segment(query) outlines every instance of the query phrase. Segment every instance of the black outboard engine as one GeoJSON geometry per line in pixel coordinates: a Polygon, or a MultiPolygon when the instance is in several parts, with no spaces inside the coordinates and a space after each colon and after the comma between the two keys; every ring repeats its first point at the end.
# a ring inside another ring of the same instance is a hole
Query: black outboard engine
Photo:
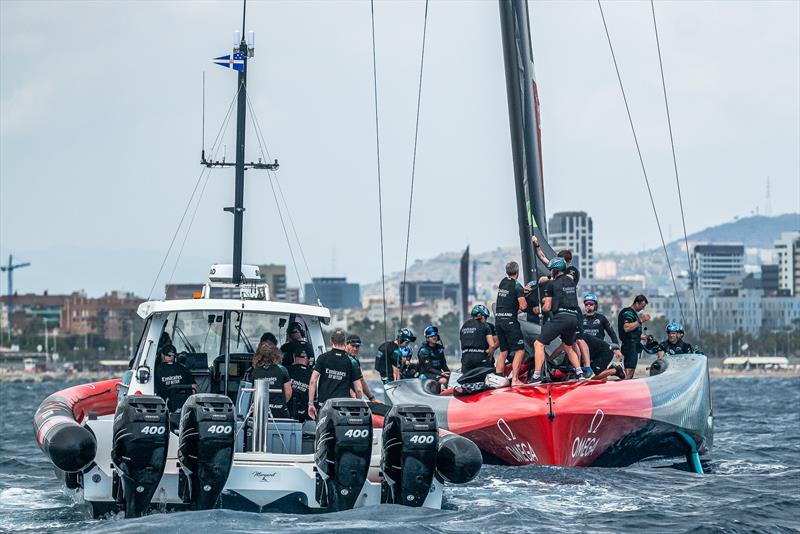
{"type": "Polygon", "coordinates": [[[362,401],[353,399],[338,398],[328,400],[318,413],[315,441],[316,485],[316,498],[320,505],[331,511],[352,509],[366,480],[369,469],[372,449],[372,420],[370,408],[362,401]]]}
{"type": "Polygon", "coordinates": [[[464,484],[475,478],[480,470],[482,463],[482,455],[476,444],[467,438],[456,434],[446,434],[440,438],[436,462],[436,470],[439,477],[445,481],[456,484],[464,484]]]}
{"type": "Polygon", "coordinates": [[[167,408],[164,400],[157,396],[145,395],[127,395],[121,399],[116,409],[113,428],[113,441],[111,458],[122,481],[116,495],[124,499],[125,516],[129,518],[141,516],[147,509],[162,477],[166,462],[169,438],[167,408]]]}
{"type": "Polygon", "coordinates": [[[228,396],[213,394],[196,394],[189,397],[181,410],[178,455],[182,468],[181,498],[191,503],[191,510],[211,509],[216,506],[229,474],[233,460],[235,437],[235,419],[233,403],[228,396]]]}
{"type": "Polygon", "coordinates": [[[382,484],[381,502],[400,504],[410,506],[422,506],[429,493],[436,467],[438,443],[438,434],[435,414],[428,405],[399,404],[394,406],[384,419],[382,455],[381,464],[384,480],[382,484]]]}

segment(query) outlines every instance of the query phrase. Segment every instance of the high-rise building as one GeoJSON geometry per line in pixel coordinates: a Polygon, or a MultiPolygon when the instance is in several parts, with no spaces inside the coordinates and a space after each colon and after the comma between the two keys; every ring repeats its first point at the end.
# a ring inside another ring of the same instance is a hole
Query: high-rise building
{"type": "Polygon", "coordinates": [[[262,280],[267,283],[269,287],[271,300],[280,301],[287,301],[287,296],[286,292],[287,288],[286,266],[278,264],[267,264],[258,266],[262,280]]]}
{"type": "Polygon", "coordinates": [[[594,278],[593,228],[593,223],[591,217],[586,212],[580,211],[578,212],[556,212],[550,219],[548,225],[548,237],[549,243],[555,250],[562,249],[570,249],[573,255],[572,264],[581,271],[583,277],[594,278]]]}
{"type": "Polygon", "coordinates": [[[459,293],[460,287],[460,283],[445,283],[441,280],[437,281],[408,281],[400,283],[400,298],[402,304],[409,304],[417,302],[425,302],[432,303],[438,300],[449,299],[456,303],[460,301],[459,293]]]}
{"type": "Polygon", "coordinates": [[[355,283],[348,283],[345,277],[327,277],[323,278],[312,278],[312,283],[305,285],[304,293],[305,297],[305,304],[317,305],[317,294],[323,306],[332,309],[348,309],[361,307],[360,288],[359,284],[355,283]]]}
{"type": "Polygon", "coordinates": [[[720,290],[722,280],[730,276],[742,276],[744,272],[744,246],[740,244],[736,245],[723,245],[701,244],[695,246],[691,255],[694,286],[698,292],[709,294],[720,290]]]}
{"type": "Polygon", "coordinates": [[[783,294],[796,295],[800,295],[800,232],[784,232],[779,239],[774,242],[774,247],[778,260],[778,288],[783,294]]]}

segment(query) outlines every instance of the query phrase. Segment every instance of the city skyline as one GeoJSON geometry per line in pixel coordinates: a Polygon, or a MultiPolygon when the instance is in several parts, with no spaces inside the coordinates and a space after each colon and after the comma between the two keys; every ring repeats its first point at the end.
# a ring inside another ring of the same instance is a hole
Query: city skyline
{"type": "MultiPolygon", "coordinates": [[[[206,71],[206,142],[208,146],[234,88],[232,74],[208,62],[231,48],[230,32],[240,16],[226,3],[78,4],[6,1],[0,4],[0,130],[0,254],[35,263],[17,279],[20,290],[86,289],[92,293],[119,288],[146,293],[171,281],[202,280],[211,262],[229,262],[231,220],[222,210],[232,195],[231,173],[216,172],[210,180],[180,262],[168,259],[161,279],[152,284],[200,169],[201,72],[206,71]]],[[[369,10],[362,3],[270,3],[254,3],[247,11],[258,40],[249,78],[252,102],[280,168],[278,174],[313,276],[343,274],[362,284],[380,279],[369,10]]],[[[658,4],[657,9],[689,233],[766,206],[766,179],[770,177],[772,213],[795,212],[800,208],[800,74],[800,6],[790,3],[658,4]],[[741,40],[754,31],[765,39],[741,40]]],[[[489,250],[516,242],[516,220],[497,7],[495,3],[447,2],[430,5],[410,258],[429,258],[444,250],[489,250]]],[[[538,2],[531,5],[533,45],[541,104],[547,212],[587,210],[596,224],[595,251],[632,251],[659,243],[595,4],[538,2]],[[629,206],[636,206],[636,232],[618,232],[619,221],[631,216],[629,206]]],[[[384,188],[386,273],[402,270],[423,4],[378,3],[376,13],[384,188]]],[[[666,235],[681,234],[649,4],[607,3],[606,11],[666,235]]],[[[246,262],[292,264],[266,179],[251,172],[246,185],[245,258],[246,262]]],[[[306,283],[309,277],[299,256],[297,269],[286,269],[292,287],[306,283]]],[[[257,158],[255,138],[249,131],[248,157],[257,158]]],[[[232,147],[231,130],[223,142],[232,147]]]]}

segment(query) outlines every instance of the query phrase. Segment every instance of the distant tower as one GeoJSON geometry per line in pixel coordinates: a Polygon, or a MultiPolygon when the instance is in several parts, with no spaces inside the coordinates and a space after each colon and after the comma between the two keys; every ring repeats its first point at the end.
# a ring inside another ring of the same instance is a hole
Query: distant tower
{"type": "Polygon", "coordinates": [[[766,194],[765,203],[764,216],[772,216],[771,201],[770,182],[770,178],[771,177],[767,176],[766,181],[766,194]]]}

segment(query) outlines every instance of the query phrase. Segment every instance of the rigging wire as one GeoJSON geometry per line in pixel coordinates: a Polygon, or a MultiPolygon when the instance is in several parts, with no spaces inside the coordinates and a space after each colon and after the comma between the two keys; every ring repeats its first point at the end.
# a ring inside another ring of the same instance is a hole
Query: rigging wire
{"type": "Polygon", "coordinates": [[[695,325],[697,329],[697,338],[700,338],[700,332],[701,328],[696,293],[695,282],[692,270],[687,231],[686,227],[683,202],[676,157],[676,153],[667,94],[661,50],[656,17],[653,0],[651,0],[651,9],[658,54],[661,79],[667,120],[677,189],[683,230],[683,234],[689,275],[695,316],[695,325]]]}
{"type": "MultiPolygon", "coordinates": [[[[289,224],[298,247],[301,258],[316,298],[317,302],[321,302],[320,297],[305,255],[301,240],[299,238],[293,219],[292,215],[285,197],[277,175],[274,171],[268,170],[268,174],[274,181],[277,186],[278,192],[284,206],[284,210],[287,215],[289,220],[289,224]]],[[[255,124],[257,137],[259,135],[263,143],[262,158],[265,151],[267,161],[273,161],[272,157],[258,119],[248,95],[248,105],[255,124]]],[[[302,282],[298,273],[298,282],[302,282]]]]}
{"type": "MultiPolygon", "coordinates": [[[[269,181],[278,212],[280,221],[287,244],[294,269],[299,282],[301,280],[300,275],[285,222],[280,206],[273,181],[273,177],[271,172],[269,172],[269,181]]],[[[252,121],[256,135],[257,140],[262,156],[266,161],[267,156],[262,139],[259,135],[260,131],[256,125],[255,113],[254,112],[249,97],[246,97],[247,104],[250,111],[250,117],[252,121]]]]}
{"type": "MultiPolygon", "coordinates": [[[[198,177],[188,201],[171,240],[148,295],[147,300],[150,300],[151,297],[165,266],[172,249],[197,191],[201,180],[208,168],[204,167],[198,177]]],[[[225,117],[212,146],[212,151],[216,145],[218,151],[217,141],[220,141],[221,136],[229,121],[233,106],[239,93],[240,88],[238,88],[232,99],[225,117]]]]}
{"type": "Polygon", "coordinates": [[[418,92],[414,138],[412,166],[408,213],[408,218],[404,265],[402,287],[400,318],[400,323],[402,326],[404,316],[405,290],[407,274],[409,248],[411,227],[414,186],[416,165],[417,148],[421,100],[421,96],[425,50],[429,1],[425,0],[425,6],[421,54],[419,74],[418,92]]]}
{"type": "MultiPolygon", "coordinates": [[[[376,57],[375,29],[374,0],[370,0],[371,18],[372,55],[373,63],[373,81],[375,112],[375,127],[376,145],[379,212],[380,246],[381,258],[381,277],[384,332],[384,339],[388,339],[385,273],[384,244],[383,228],[381,171],[380,154],[379,120],[378,91],[376,57]]],[[[386,359],[388,364],[389,358],[389,354],[386,359]]]]}
{"type": "Polygon", "coordinates": [[[653,195],[635,128],[620,73],[603,10],[600,0],[597,1],[615,69],[625,106],[635,144],[647,189],[657,226],[668,268],[675,292],[675,296],[677,301],[682,321],[685,322],[682,304],[679,295],[675,278],[671,264],[653,195]]]}

